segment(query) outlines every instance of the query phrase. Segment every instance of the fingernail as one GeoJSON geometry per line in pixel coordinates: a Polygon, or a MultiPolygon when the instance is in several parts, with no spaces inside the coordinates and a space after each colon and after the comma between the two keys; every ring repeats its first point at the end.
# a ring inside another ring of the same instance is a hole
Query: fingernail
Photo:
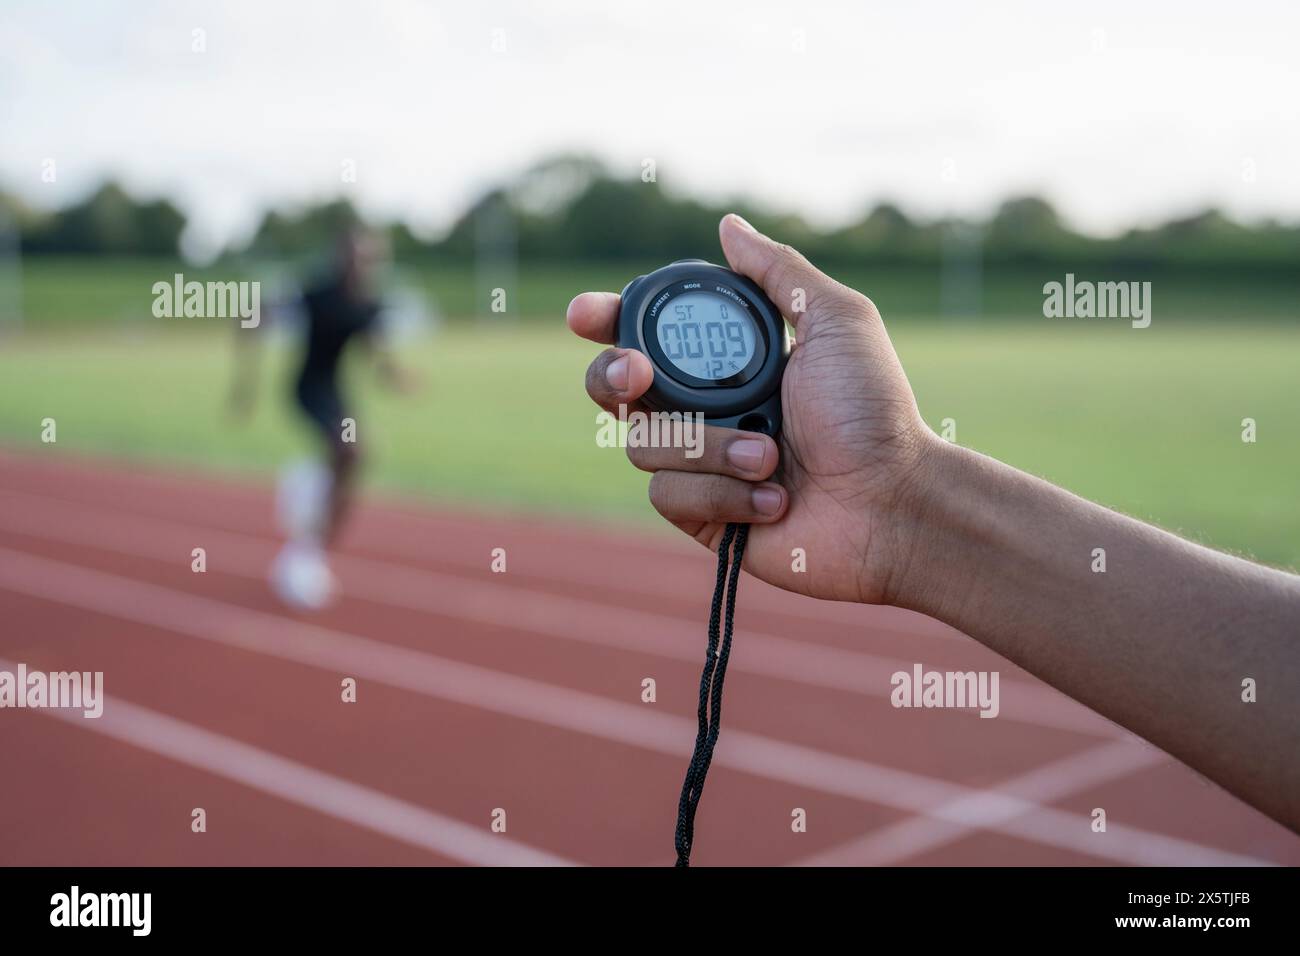
{"type": "Polygon", "coordinates": [[[629,359],[625,354],[610,362],[606,370],[606,380],[610,387],[619,392],[625,391],[628,385],[628,371],[629,359]]]}
{"type": "Polygon", "coordinates": [[[757,472],[762,468],[765,452],[765,446],[762,441],[751,439],[741,439],[732,442],[726,452],[728,460],[732,466],[740,470],[750,472],[757,472]]]}
{"type": "Polygon", "coordinates": [[[768,487],[761,487],[753,490],[752,497],[753,505],[756,511],[764,515],[774,515],[780,510],[782,502],[782,493],[776,489],[768,487]]]}
{"type": "Polygon", "coordinates": [[[738,214],[732,213],[731,216],[736,223],[745,229],[752,232],[756,232],[753,226],[746,220],[738,214]]]}

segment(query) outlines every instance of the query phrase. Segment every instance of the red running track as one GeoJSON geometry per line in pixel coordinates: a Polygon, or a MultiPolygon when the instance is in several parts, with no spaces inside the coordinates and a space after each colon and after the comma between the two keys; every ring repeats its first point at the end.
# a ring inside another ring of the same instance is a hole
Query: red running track
{"type": "MultiPolygon", "coordinates": [[[[360,507],[335,564],[345,596],[319,616],[288,613],[270,596],[264,576],[277,547],[268,488],[179,472],[165,474],[61,455],[2,453],[0,457],[0,669],[103,671],[107,700],[102,718],[55,710],[0,709],[0,863],[89,865],[368,864],[670,864],[677,794],[694,739],[694,712],[713,574],[712,557],[688,541],[394,501],[360,507]],[[507,573],[489,570],[494,548],[506,549],[507,573]],[[357,681],[357,702],[342,702],[341,682],[357,681]],[[207,554],[206,573],[191,571],[192,549],[207,554]],[[207,832],[191,832],[194,809],[206,812],[207,832]],[[656,702],[642,702],[643,679],[656,681],[656,702]]],[[[944,625],[904,611],[813,602],[746,579],[741,588],[724,726],[697,822],[696,865],[861,864],[1300,864],[1300,839],[1182,766],[944,625]],[[889,676],[918,662],[928,669],[1000,671],[1001,715],[989,721],[970,711],[893,709],[889,676]],[[1108,831],[1093,833],[1090,813],[1101,806],[1108,831]],[[806,816],[806,833],[791,828],[797,810],[806,816]]]]}

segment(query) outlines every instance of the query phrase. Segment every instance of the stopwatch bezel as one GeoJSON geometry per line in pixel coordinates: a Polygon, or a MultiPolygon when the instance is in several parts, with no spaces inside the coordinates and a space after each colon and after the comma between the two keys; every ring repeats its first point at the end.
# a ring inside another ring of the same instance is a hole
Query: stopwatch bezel
{"type": "Polygon", "coordinates": [[[650,358],[655,369],[654,381],[643,399],[649,407],[666,411],[699,412],[710,418],[725,418],[757,410],[779,394],[788,350],[785,319],[753,280],[716,265],[695,259],[673,263],[629,283],[620,302],[619,345],[637,348],[650,358]],[[657,323],[665,307],[680,295],[692,292],[720,294],[741,306],[757,328],[755,354],[740,373],[721,380],[701,379],[681,371],[663,352],[658,343],[657,323]]]}

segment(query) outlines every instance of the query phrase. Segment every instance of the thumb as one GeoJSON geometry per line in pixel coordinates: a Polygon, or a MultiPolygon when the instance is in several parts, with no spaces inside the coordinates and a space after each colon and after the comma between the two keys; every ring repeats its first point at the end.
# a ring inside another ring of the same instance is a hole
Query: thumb
{"type": "Polygon", "coordinates": [[[747,221],[735,214],[728,214],[720,222],[720,239],[725,256],[732,269],[756,282],[783,314],[801,331],[806,316],[853,314],[871,306],[866,298],[824,274],[791,246],[777,242],[754,229],[747,221]]]}

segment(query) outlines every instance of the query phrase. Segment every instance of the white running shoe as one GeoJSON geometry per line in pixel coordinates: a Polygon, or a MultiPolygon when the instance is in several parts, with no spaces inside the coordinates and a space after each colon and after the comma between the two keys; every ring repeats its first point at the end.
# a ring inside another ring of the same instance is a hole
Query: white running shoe
{"type": "Polygon", "coordinates": [[[330,604],[336,596],[338,589],[336,580],[328,565],[323,549],[314,542],[290,541],[278,554],[271,568],[270,579],[273,590],[282,601],[291,607],[302,610],[321,610],[330,604]]]}

